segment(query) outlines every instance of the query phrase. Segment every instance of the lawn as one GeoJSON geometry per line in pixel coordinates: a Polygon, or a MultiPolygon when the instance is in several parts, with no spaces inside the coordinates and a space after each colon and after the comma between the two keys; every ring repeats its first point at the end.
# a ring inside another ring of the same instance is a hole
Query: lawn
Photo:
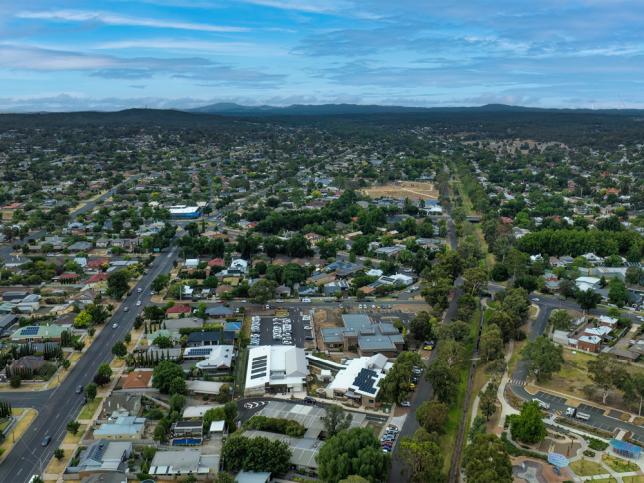
{"type": "Polygon", "coordinates": [[[618,473],[634,472],[639,470],[639,466],[636,464],[627,460],[610,455],[604,454],[602,457],[602,462],[618,473]]]}
{"type": "Polygon", "coordinates": [[[52,456],[52,457],[44,473],[47,474],[56,474],[61,475],[66,467],[67,462],[71,454],[72,450],[64,450],[65,456],[60,460],[52,456]]]}
{"type": "Polygon", "coordinates": [[[63,441],[63,444],[75,444],[79,443],[87,427],[87,425],[85,425],[81,424],[76,434],[75,435],[68,432],[66,434],[63,441]]]}
{"type": "Polygon", "coordinates": [[[564,363],[560,371],[552,376],[550,380],[537,384],[541,387],[567,393],[583,399],[587,398],[582,391],[584,386],[593,384],[589,377],[587,369],[587,362],[596,358],[595,357],[581,352],[575,352],[568,350],[563,350],[564,363]]]}
{"type": "Polygon", "coordinates": [[[581,459],[570,463],[570,468],[579,476],[590,476],[609,473],[607,472],[609,471],[604,468],[597,462],[585,459],[581,459]]]}
{"type": "Polygon", "coordinates": [[[637,475],[635,476],[626,476],[622,477],[623,483],[644,483],[644,476],[642,475],[637,475]]]}
{"type": "Polygon", "coordinates": [[[101,397],[97,397],[92,401],[90,401],[82,407],[81,411],[77,419],[90,419],[92,418],[102,399],[101,397]]]}

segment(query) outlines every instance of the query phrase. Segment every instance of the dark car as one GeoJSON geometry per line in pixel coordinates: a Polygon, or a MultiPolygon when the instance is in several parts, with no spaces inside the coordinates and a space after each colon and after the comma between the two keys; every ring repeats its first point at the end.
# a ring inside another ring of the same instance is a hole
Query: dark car
{"type": "Polygon", "coordinates": [[[315,399],[314,399],[311,397],[308,396],[304,398],[304,402],[307,404],[311,404],[315,405],[316,403],[315,399]]]}
{"type": "Polygon", "coordinates": [[[75,390],[76,394],[81,394],[83,390],[83,385],[78,385],[75,390]]]}
{"type": "Polygon", "coordinates": [[[51,437],[52,436],[48,435],[44,437],[41,443],[41,446],[45,447],[46,446],[50,443],[51,439],[51,437]]]}

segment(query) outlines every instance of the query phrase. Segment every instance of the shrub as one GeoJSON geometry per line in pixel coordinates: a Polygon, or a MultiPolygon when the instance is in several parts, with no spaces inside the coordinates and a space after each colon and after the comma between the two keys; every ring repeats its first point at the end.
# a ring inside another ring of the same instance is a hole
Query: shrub
{"type": "Polygon", "coordinates": [[[303,436],[306,431],[306,427],[295,421],[285,419],[268,417],[256,415],[250,418],[245,424],[245,428],[250,429],[261,430],[283,434],[290,436],[297,437],[303,436]]]}

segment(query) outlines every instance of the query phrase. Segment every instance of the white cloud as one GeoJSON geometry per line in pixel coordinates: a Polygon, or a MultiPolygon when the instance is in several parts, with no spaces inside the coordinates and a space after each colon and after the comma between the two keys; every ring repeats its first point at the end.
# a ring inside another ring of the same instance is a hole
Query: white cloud
{"type": "Polygon", "coordinates": [[[169,50],[192,51],[223,54],[242,55],[287,55],[287,51],[275,46],[257,44],[246,42],[218,42],[187,39],[152,38],[150,39],[122,40],[105,42],[97,45],[93,48],[104,50],[115,49],[148,49],[169,50]]]}
{"type": "Polygon", "coordinates": [[[244,32],[250,30],[244,27],[216,25],[139,17],[134,17],[107,12],[95,11],[71,10],[52,10],[50,11],[26,11],[18,12],[15,16],[19,18],[28,19],[37,19],[58,21],[79,22],[97,22],[107,25],[147,27],[210,32],[244,32]]]}

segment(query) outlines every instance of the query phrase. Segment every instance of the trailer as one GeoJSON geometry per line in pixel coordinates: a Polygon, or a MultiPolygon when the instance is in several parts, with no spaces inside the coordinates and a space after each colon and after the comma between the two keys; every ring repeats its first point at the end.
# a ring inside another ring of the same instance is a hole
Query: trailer
{"type": "Polygon", "coordinates": [[[591,418],[590,414],[585,413],[577,411],[575,415],[576,418],[582,420],[587,421],[591,418]]]}

